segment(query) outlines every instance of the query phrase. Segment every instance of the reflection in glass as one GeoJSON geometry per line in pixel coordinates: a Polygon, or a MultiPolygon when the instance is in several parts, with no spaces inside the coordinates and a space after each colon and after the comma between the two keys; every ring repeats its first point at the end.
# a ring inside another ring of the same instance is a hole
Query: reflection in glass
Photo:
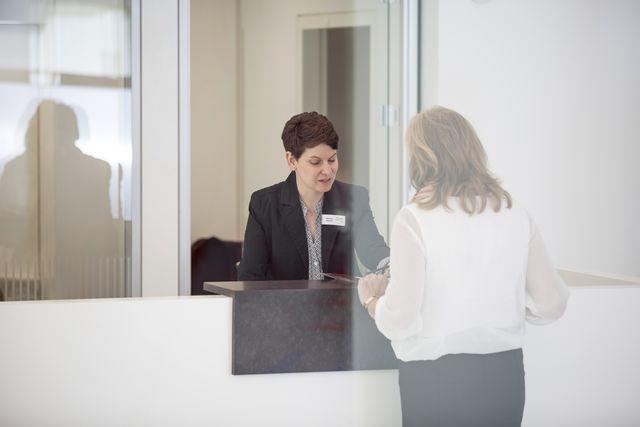
{"type": "Polygon", "coordinates": [[[130,7],[127,1],[93,1],[89,3],[77,1],[15,1],[0,10],[0,45],[7,54],[0,58],[0,222],[0,292],[4,300],[110,297],[126,296],[129,261],[125,229],[130,218],[131,146],[130,29],[130,7]]]}

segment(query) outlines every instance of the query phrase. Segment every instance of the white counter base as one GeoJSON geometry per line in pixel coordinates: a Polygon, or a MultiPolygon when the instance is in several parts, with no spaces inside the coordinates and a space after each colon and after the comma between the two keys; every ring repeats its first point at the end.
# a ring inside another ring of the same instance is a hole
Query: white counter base
{"type": "Polygon", "coordinates": [[[2,348],[0,368],[0,425],[5,426],[232,426],[397,426],[400,419],[397,371],[365,371],[231,376],[231,299],[226,297],[167,298],[88,300],[23,303],[5,303],[0,306],[0,344],[2,348]]]}
{"type": "MultiPolygon", "coordinates": [[[[137,425],[172,426],[251,426],[401,426],[401,417],[396,371],[369,371],[231,376],[231,299],[224,297],[161,298],[0,303],[0,425],[23,426],[120,426],[137,425]]],[[[640,406],[636,402],[640,387],[640,287],[574,287],[566,316],[558,323],[544,327],[529,326],[525,350],[527,396],[524,426],[640,426],[640,406]]]]}

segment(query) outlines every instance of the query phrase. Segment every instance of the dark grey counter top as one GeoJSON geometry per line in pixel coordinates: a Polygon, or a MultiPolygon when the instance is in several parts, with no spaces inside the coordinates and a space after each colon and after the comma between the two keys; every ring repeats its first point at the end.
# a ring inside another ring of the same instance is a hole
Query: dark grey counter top
{"type": "Polygon", "coordinates": [[[204,283],[204,290],[210,292],[232,297],[240,292],[272,291],[273,290],[282,291],[305,290],[321,290],[338,289],[342,290],[355,287],[355,286],[332,280],[327,281],[317,280],[288,280],[286,281],[242,281],[220,282],[210,282],[204,283]]]}
{"type": "Polygon", "coordinates": [[[377,329],[374,322],[359,303],[355,285],[336,281],[257,281],[204,283],[205,291],[233,297],[232,342],[232,371],[233,375],[252,374],[382,369],[392,369],[398,366],[389,342],[377,329]]]}

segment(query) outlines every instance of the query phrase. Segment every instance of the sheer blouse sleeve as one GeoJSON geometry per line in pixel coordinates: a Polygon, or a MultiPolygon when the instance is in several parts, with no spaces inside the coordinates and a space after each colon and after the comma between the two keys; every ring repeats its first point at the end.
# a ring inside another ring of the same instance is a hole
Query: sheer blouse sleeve
{"type": "Polygon", "coordinates": [[[541,236],[534,222],[531,220],[531,236],[529,244],[529,252],[526,276],[526,320],[531,324],[542,325],[552,322],[562,316],[566,307],[569,295],[569,289],[554,267],[551,261],[541,236]]]}
{"type": "Polygon", "coordinates": [[[420,230],[417,220],[408,208],[404,208],[398,214],[393,225],[390,242],[391,252],[390,256],[391,274],[390,282],[384,295],[379,299],[375,309],[375,322],[381,333],[391,340],[400,340],[415,334],[421,330],[423,325],[421,310],[426,277],[426,258],[420,230]]]}

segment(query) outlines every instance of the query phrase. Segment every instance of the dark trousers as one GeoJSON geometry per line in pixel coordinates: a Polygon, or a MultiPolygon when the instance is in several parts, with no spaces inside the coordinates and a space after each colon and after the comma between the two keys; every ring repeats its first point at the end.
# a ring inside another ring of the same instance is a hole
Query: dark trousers
{"type": "Polygon", "coordinates": [[[522,349],[488,354],[448,354],[436,360],[428,361],[400,362],[399,373],[403,426],[408,427],[420,426],[457,427],[463,426],[484,427],[520,426],[524,409],[525,387],[522,349]]]}

